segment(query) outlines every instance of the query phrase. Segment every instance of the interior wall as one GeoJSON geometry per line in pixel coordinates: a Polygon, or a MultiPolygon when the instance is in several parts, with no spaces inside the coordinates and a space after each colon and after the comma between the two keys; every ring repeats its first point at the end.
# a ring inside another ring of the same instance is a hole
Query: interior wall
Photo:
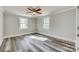
{"type": "Polygon", "coordinates": [[[28,29],[22,30],[20,30],[19,25],[20,25],[19,22],[20,17],[23,17],[21,16],[20,16],[6,12],[4,14],[4,36],[16,35],[20,34],[24,34],[25,32],[25,34],[32,33],[36,31],[35,26],[36,28],[35,23],[35,19],[26,17],[24,18],[28,18],[28,29]]]}
{"type": "Polygon", "coordinates": [[[1,45],[1,44],[3,40],[3,9],[4,8],[0,7],[0,47],[1,45]]]}
{"type": "MultiPolygon", "coordinates": [[[[79,28],[79,17],[78,18],[79,14],[79,9],[77,9],[77,27],[79,28]]],[[[79,35],[79,29],[78,29],[77,33],[78,32],[79,35]]]]}
{"type": "MultiPolygon", "coordinates": [[[[77,30],[77,34],[79,34],[79,9],[77,9],[77,25],[78,29],[77,30]]],[[[77,38],[77,46],[79,49],[79,35],[77,38]]]]}
{"type": "Polygon", "coordinates": [[[37,23],[38,31],[36,31],[42,34],[49,35],[49,36],[58,37],[59,39],[59,37],[64,39],[65,40],[71,41],[75,42],[76,37],[75,33],[76,35],[76,28],[75,30],[76,26],[76,10],[74,9],[67,11],[54,15],[50,15],[49,18],[50,16],[50,29],[48,30],[43,29],[43,18],[46,17],[46,16],[38,18],[37,23]]]}

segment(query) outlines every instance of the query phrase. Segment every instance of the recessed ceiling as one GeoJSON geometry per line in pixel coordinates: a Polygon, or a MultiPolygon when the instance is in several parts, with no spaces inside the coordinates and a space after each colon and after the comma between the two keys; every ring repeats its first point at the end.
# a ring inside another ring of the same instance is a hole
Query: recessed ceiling
{"type": "MultiPolygon", "coordinates": [[[[42,14],[40,15],[36,14],[38,15],[27,14],[26,12],[28,11],[26,10],[28,6],[5,6],[4,9],[5,11],[19,15],[24,16],[33,17],[37,16],[35,17],[40,16],[42,16],[47,15],[51,13],[54,14],[59,11],[62,10],[72,8],[74,8],[74,6],[40,6],[40,7],[42,10],[42,14]]],[[[37,6],[32,6],[35,7],[37,6]]]]}

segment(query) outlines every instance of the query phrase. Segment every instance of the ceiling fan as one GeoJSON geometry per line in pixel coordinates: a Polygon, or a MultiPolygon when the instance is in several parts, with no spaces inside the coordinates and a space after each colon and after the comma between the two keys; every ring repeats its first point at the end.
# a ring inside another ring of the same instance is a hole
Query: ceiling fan
{"type": "Polygon", "coordinates": [[[32,13],[34,15],[38,14],[42,14],[41,10],[43,10],[39,7],[28,7],[27,10],[28,10],[27,13],[32,13]]]}

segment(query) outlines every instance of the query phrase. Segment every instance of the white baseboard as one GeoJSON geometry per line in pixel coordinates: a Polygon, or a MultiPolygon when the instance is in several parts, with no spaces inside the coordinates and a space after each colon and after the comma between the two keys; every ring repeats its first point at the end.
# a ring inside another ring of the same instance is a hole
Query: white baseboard
{"type": "Polygon", "coordinates": [[[32,33],[25,33],[13,35],[4,36],[3,39],[13,37],[24,35],[33,33],[35,32],[30,32],[32,33]]]}

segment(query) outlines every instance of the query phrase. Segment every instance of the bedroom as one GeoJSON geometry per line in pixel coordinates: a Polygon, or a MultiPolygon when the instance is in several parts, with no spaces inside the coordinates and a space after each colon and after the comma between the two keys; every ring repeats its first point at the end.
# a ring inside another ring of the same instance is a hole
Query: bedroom
{"type": "Polygon", "coordinates": [[[0,15],[1,15],[0,18],[1,18],[0,23],[1,24],[0,27],[1,27],[0,32],[0,51],[3,52],[72,52],[76,51],[75,45],[76,35],[75,36],[76,32],[76,10],[75,6],[2,6],[4,7],[0,7],[0,12],[1,10],[0,15]],[[38,11],[35,10],[40,10],[38,11]],[[34,10],[31,10],[32,9],[34,10]]]}

